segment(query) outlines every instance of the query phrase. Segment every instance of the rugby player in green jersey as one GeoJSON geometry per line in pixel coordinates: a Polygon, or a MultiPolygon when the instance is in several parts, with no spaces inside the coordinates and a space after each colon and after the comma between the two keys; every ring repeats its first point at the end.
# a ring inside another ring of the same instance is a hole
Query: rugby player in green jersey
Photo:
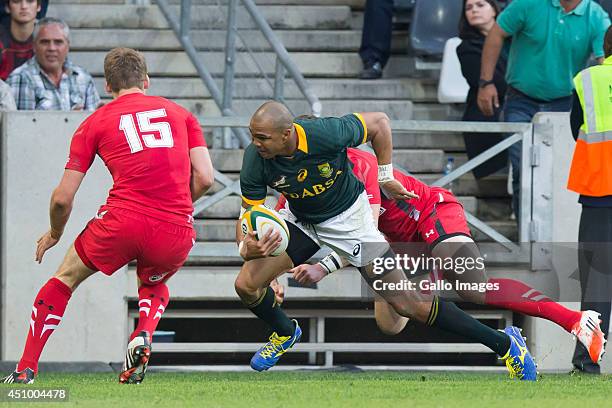
{"type": "MultiPolygon", "coordinates": [[[[346,148],[370,142],[378,160],[378,182],[387,194],[394,199],[418,198],[393,178],[392,160],[392,136],[388,116],[380,112],[355,113],[336,118],[294,119],[286,107],[279,102],[266,102],[253,114],[249,126],[253,141],[245,150],[240,178],[243,209],[265,202],[268,186],[284,195],[289,203],[288,210],[282,213],[290,232],[290,240],[286,252],[276,257],[268,257],[280,244],[278,234],[269,232],[258,241],[253,233],[242,234],[239,221],[235,229],[240,254],[245,261],[235,282],[236,291],[245,305],[274,330],[269,342],[259,349],[251,360],[251,367],[258,371],[267,370],[276,364],[280,357],[301,338],[301,330],[296,320],[291,320],[276,301],[274,290],[269,286],[274,279],[294,266],[302,264],[318,251],[321,245],[327,245],[356,266],[369,284],[378,279],[387,284],[399,283],[406,278],[403,270],[392,268],[373,274],[373,260],[380,257],[394,258],[393,252],[375,225],[363,184],[354,177],[347,155],[346,148]]],[[[483,325],[449,302],[432,295],[415,291],[376,291],[399,314],[482,343],[510,362],[511,371],[522,379],[536,380],[535,364],[518,330],[500,332],[483,325]]]]}

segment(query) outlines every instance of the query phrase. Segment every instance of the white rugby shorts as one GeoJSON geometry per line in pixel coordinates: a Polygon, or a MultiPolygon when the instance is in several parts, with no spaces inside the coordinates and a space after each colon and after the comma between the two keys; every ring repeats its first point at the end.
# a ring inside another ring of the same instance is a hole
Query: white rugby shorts
{"type": "Polygon", "coordinates": [[[365,190],[347,210],[319,224],[308,224],[297,221],[295,216],[290,211],[288,201],[278,213],[287,221],[291,222],[316,243],[320,246],[326,245],[348,260],[352,266],[359,267],[369,265],[374,259],[382,256],[388,251],[389,245],[380,231],[376,227],[365,190]]]}

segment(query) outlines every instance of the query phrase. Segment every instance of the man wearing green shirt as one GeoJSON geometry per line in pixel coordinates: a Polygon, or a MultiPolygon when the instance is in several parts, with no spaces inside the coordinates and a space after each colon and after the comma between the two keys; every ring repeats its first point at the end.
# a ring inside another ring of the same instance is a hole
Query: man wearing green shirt
{"type": "MultiPolygon", "coordinates": [[[[495,25],[487,37],[482,54],[480,89],[478,95],[478,106],[483,113],[490,116],[499,105],[497,91],[492,81],[495,66],[505,38],[512,37],[512,41],[506,74],[508,88],[502,116],[506,122],[530,122],[537,112],[569,112],[571,107],[572,80],[577,73],[584,68],[591,54],[601,63],[603,55],[603,37],[610,23],[607,13],[594,0],[514,0],[499,16],[495,25]]],[[[513,207],[515,215],[519,219],[519,204],[522,143],[518,142],[509,148],[509,155],[512,165],[513,187],[513,207]]]]}
{"type": "Polygon", "coordinates": [[[387,195],[395,199],[407,200],[418,197],[393,178],[392,159],[392,135],[387,115],[380,112],[354,113],[341,117],[294,119],[286,107],[278,102],[266,102],[254,113],[249,126],[253,142],[245,150],[240,178],[243,209],[264,203],[268,186],[286,196],[288,205],[282,212],[290,233],[289,245],[280,256],[268,257],[279,245],[279,234],[269,232],[257,241],[255,232],[243,233],[238,222],[236,228],[236,237],[240,254],[245,261],[235,283],[235,288],[243,303],[274,330],[269,342],[259,349],[251,360],[251,367],[259,372],[273,367],[282,355],[301,338],[301,330],[296,320],[290,320],[277,303],[271,283],[276,277],[311,258],[323,244],[328,246],[357,267],[376,293],[388,302],[398,314],[482,343],[505,359],[509,372],[524,380],[536,380],[535,364],[517,327],[509,327],[503,332],[496,331],[472,318],[452,303],[416,290],[392,290],[407,280],[404,272],[393,265],[377,270],[372,265],[377,258],[396,258],[383,236],[377,229],[363,184],[354,177],[346,148],[370,142],[378,160],[378,182],[387,195]]]}

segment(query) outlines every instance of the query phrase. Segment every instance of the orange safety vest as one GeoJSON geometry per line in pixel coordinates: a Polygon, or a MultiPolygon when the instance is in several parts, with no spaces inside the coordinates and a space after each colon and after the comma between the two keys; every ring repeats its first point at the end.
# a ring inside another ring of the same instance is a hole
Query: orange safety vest
{"type": "Polygon", "coordinates": [[[575,86],[584,115],[584,121],[574,151],[567,188],[583,195],[597,197],[612,195],[612,55],[600,65],[590,67],[580,72],[574,79],[575,86]]]}

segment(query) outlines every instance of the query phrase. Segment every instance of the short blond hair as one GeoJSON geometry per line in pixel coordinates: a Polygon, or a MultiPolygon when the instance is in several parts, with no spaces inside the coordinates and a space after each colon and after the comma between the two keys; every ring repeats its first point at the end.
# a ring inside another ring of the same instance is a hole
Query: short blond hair
{"type": "Polygon", "coordinates": [[[123,89],[129,89],[135,87],[144,89],[144,82],[147,76],[147,67],[144,55],[136,50],[129,48],[113,48],[106,56],[104,62],[104,73],[106,81],[113,92],[118,92],[123,89]]]}

